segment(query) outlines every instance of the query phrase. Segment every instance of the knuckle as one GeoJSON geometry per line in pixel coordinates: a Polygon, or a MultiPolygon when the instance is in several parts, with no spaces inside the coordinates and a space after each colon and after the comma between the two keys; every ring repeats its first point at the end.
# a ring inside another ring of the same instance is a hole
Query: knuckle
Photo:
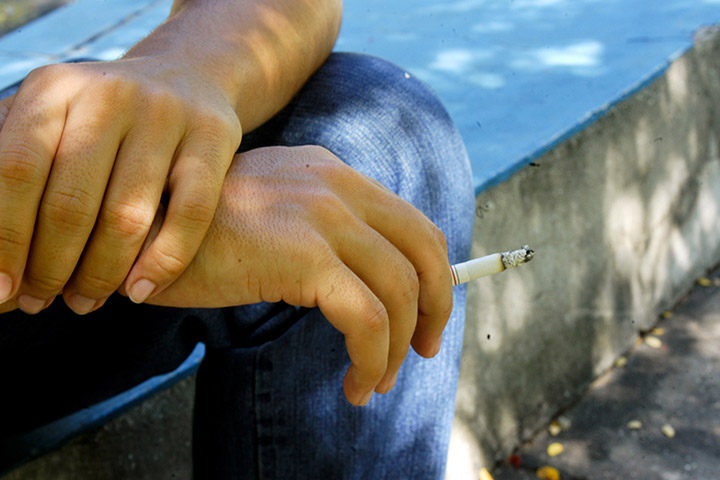
{"type": "Polygon", "coordinates": [[[80,272],[75,280],[75,288],[79,291],[90,295],[91,297],[104,296],[109,293],[115,291],[120,285],[122,281],[122,277],[118,280],[92,272],[80,272]]]}
{"type": "Polygon", "coordinates": [[[118,201],[109,204],[101,213],[101,223],[103,227],[108,229],[112,234],[117,234],[124,238],[137,238],[144,237],[150,229],[155,214],[152,208],[144,207],[124,202],[118,201]]]}
{"type": "Polygon", "coordinates": [[[0,153],[0,178],[3,178],[10,188],[16,191],[20,191],[24,189],[39,184],[43,179],[43,171],[40,160],[42,157],[40,153],[28,144],[16,143],[14,144],[5,146],[0,153]]]}
{"type": "Polygon", "coordinates": [[[35,291],[43,292],[47,294],[53,294],[60,291],[64,286],[67,281],[67,278],[61,278],[49,274],[45,270],[41,276],[33,269],[29,271],[26,271],[23,277],[23,282],[26,286],[35,291]]]}
{"type": "Polygon", "coordinates": [[[19,231],[14,228],[10,227],[6,225],[0,225],[0,245],[2,245],[3,251],[6,251],[8,246],[13,250],[25,249],[27,246],[26,242],[23,241],[24,235],[19,231]]]}
{"type": "Polygon", "coordinates": [[[444,321],[447,321],[450,317],[452,313],[453,309],[453,299],[452,295],[448,295],[448,299],[440,308],[438,316],[444,321]]]}
{"type": "Polygon", "coordinates": [[[177,214],[184,224],[200,229],[204,229],[212,220],[214,216],[217,203],[211,199],[209,195],[196,191],[185,196],[179,203],[177,214]]]}
{"type": "Polygon", "coordinates": [[[155,89],[146,93],[143,103],[144,105],[143,109],[149,118],[155,121],[167,121],[167,119],[176,119],[182,116],[182,104],[175,94],[170,91],[161,89],[155,89]]]}
{"type": "Polygon", "coordinates": [[[179,256],[168,251],[158,250],[155,254],[155,264],[162,275],[171,278],[178,277],[184,270],[187,266],[189,262],[179,256]]]}
{"type": "Polygon", "coordinates": [[[416,272],[413,267],[409,267],[405,269],[403,281],[404,285],[403,296],[406,300],[411,301],[417,302],[418,297],[420,289],[420,283],[416,272]]]}
{"type": "Polygon", "coordinates": [[[374,305],[370,306],[366,312],[365,311],[364,322],[365,327],[372,335],[382,335],[387,333],[389,326],[389,317],[387,311],[383,305],[378,301],[374,305]]]}
{"type": "Polygon", "coordinates": [[[42,85],[49,79],[54,79],[63,72],[65,65],[61,64],[51,64],[38,67],[29,72],[23,84],[24,87],[27,88],[38,83],[42,85]]]}
{"type": "Polygon", "coordinates": [[[438,245],[442,248],[445,253],[447,253],[447,240],[445,235],[441,229],[435,225],[436,224],[431,223],[431,233],[438,245]]]}
{"type": "Polygon", "coordinates": [[[75,187],[58,189],[47,192],[43,204],[41,211],[44,218],[51,224],[64,231],[85,230],[91,227],[94,223],[95,219],[92,195],[82,189],[75,187]]]}

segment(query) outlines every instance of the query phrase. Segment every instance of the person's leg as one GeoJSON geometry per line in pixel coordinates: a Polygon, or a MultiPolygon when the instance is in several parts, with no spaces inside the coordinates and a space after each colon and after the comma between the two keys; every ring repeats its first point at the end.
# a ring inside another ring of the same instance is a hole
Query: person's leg
{"type": "MultiPolygon", "coordinates": [[[[343,398],[342,380],[349,363],[342,336],[314,309],[281,308],[259,325],[254,319],[250,328],[242,307],[229,322],[238,331],[245,330],[241,344],[222,350],[210,349],[199,372],[194,437],[196,479],[277,478],[388,478],[439,479],[443,475],[453,415],[465,310],[465,288],[454,287],[455,309],[446,329],[440,355],[426,360],[411,351],[402,367],[394,390],[386,395],[375,395],[367,407],[353,407],[343,398]]],[[[402,70],[377,58],[351,54],[334,54],[282,114],[243,140],[244,149],[265,145],[321,144],[357,170],[375,178],[423,211],[446,234],[451,263],[463,260],[469,255],[473,217],[471,175],[464,147],[447,113],[433,93],[402,70]]]]}

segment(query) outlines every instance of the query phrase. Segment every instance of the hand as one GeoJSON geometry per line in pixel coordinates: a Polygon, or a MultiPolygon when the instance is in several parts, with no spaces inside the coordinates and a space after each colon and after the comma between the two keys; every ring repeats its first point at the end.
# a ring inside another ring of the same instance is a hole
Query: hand
{"type": "Polygon", "coordinates": [[[349,402],[358,405],[366,404],[373,392],[385,393],[390,390],[410,345],[422,356],[431,357],[439,350],[443,330],[452,309],[451,279],[444,236],[423,214],[375,181],[351,169],[324,148],[309,147],[274,147],[255,150],[236,156],[225,182],[214,220],[196,257],[176,282],[148,302],[181,307],[219,307],[267,301],[310,307],[318,306],[331,324],[344,334],[352,365],[345,376],[344,390],[349,402]]]}
{"type": "Polygon", "coordinates": [[[77,313],[86,313],[99,307],[125,280],[133,301],[140,301],[164,288],[180,275],[195,254],[211,222],[227,169],[241,138],[241,127],[230,99],[195,72],[174,68],[158,58],[140,57],[112,62],[50,65],[36,70],[26,78],[17,94],[0,102],[0,275],[0,303],[14,297],[22,310],[33,314],[47,307],[59,292],[77,313]],[[164,188],[169,195],[168,215],[153,243],[138,259],[138,254],[152,222],[164,188]]]}

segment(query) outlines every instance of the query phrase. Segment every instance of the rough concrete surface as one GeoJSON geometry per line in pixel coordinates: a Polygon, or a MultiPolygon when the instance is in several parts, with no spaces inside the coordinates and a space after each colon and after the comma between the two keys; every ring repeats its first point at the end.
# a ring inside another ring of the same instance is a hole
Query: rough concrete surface
{"type": "Polygon", "coordinates": [[[563,414],[565,428],[554,436],[545,431],[517,451],[515,458],[519,469],[503,463],[493,474],[495,480],[511,480],[536,477],[537,469],[547,465],[556,468],[563,479],[605,480],[624,479],[665,480],[709,480],[720,478],[720,374],[720,270],[715,270],[708,287],[698,286],[689,296],[638,343],[627,356],[627,365],[620,364],[598,379],[580,403],[563,414]],[[559,443],[565,449],[558,455],[550,458],[546,449],[553,443],[559,443]],[[667,424],[672,427],[674,433],[673,437],[662,431],[667,424]]]}
{"type": "Polygon", "coordinates": [[[121,479],[144,480],[189,480],[191,476],[191,433],[195,378],[192,376],[176,384],[171,388],[162,392],[99,429],[79,436],[63,447],[31,462],[5,476],[2,480],[108,480],[121,479]]]}
{"type": "Polygon", "coordinates": [[[478,195],[474,256],[528,244],[538,252],[530,265],[470,284],[468,318],[451,458],[465,457],[470,472],[506,457],[517,445],[530,438],[559,411],[574,403],[589,384],[633,344],[639,332],[653,325],[658,313],[676,302],[700,275],[720,260],[720,66],[720,35],[708,35],[653,83],[616,106],[595,123],[502,184],[478,195]]]}

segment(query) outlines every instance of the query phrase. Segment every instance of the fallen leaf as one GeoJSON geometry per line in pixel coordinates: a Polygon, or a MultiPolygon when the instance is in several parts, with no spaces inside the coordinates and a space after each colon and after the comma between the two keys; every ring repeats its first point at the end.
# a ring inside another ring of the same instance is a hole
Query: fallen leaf
{"type": "Polygon", "coordinates": [[[673,438],[676,434],[676,432],[674,428],[670,425],[666,424],[661,427],[662,434],[663,433],[666,437],[670,438],[673,438]]]}
{"type": "Polygon", "coordinates": [[[549,426],[548,429],[549,433],[553,436],[556,436],[560,434],[562,430],[561,426],[559,425],[557,421],[553,421],[549,426]]]}
{"type": "Polygon", "coordinates": [[[659,338],[652,336],[646,336],[644,340],[647,345],[652,348],[658,349],[662,348],[663,344],[661,340],[659,338]]]}
{"type": "Polygon", "coordinates": [[[666,311],[662,313],[662,317],[666,319],[668,319],[672,317],[673,315],[674,314],[670,311],[666,311]]]}
{"type": "Polygon", "coordinates": [[[520,468],[521,464],[521,457],[515,454],[513,454],[508,458],[508,462],[513,468],[518,469],[520,468]]]}
{"type": "Polygon", "coordinates": [[[620,356],[615,362],[614,364],[616,368],[622,368],[627,365],[628,360],[627,357],[623,356],[620,356]]]}
{"type": "Polygon", "coordinates": [[[656,336],[662,336],[666,333],[666,329],[661,327],[657,327],[652,330],[651,333],[656,336]]]}
{"type": "Polygon", "coordinates": [[[564,447],[561,443],[555,442],[556,443],[551,443],[547,448],[547,453],[550,457],[554,457],[559,455],[564,451],[564,447]]]}
{"type": "Polygon", "coordinates": [[[632,420],[628,422],[627,427],[628,428],[632,430],[638,430],[642,428],[642,422],[638,420],[632,420]]]}
{"type": "Polygon", "coordinates": [[[479,480],[493,480],[493,478],[486,468],[482,468],[479,473],[479,480]]]}
{"type": "Polygon", "coordinates": [[[536,475],[539,479],[548,480],[560,480],[560,475],[558,470],[549,466],[545,466],[540,468],[536,471],[536,475]]]}
{"type": "Polygon", "coordinates": [[[697,284],[704,287],[709,287],[713,286],[714,282],[709,279],[710,278],[704,277],[702,277],[697,280],[697,284]]]}

